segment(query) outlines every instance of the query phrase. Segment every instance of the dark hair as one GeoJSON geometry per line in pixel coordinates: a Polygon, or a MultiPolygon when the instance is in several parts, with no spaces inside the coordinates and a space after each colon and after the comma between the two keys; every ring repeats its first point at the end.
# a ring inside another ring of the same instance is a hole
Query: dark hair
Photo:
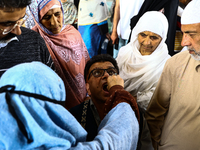
{"type": "Polygon", "coordinates": [[[0,9],[7,8],[24,8],[30,4],[31,4],[31,0],[0,0],[0,9]]]}
{"type": "Polygon", "coordinates": [[[108,54],[98,54],[100,55],[93,56],[86,64],[84,71],[84,76],[85,82],[87,77],[87,76],[89,72],[90,67],[95,63],[98,62],[103,62],[107,61],[112,63],[115,68],[116,68],[119,74],[119,69],[116,61],[113,57],[108,54]]]}

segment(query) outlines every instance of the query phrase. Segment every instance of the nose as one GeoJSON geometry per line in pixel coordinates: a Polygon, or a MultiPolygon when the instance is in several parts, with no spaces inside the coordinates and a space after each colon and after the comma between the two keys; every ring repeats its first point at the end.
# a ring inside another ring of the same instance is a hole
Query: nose
{"type": "Polygon", "coordinates": [[[105,69],[104,74],[102,78],[105,79],[103,78],[108,78],[109,76],[109,75],[105,69]]]}
{"type": "Polygon", "coordinates": [[[53,26],[57,24],[57,22],[56,17],[54,15],[52,16],[50,22],[52,27],[53,26]]]}
{"type": "Polygon", "coordinates": [[[21,35],[21,31],[20,26],[17,25],[11,32],[12,33],[16,35],[21,35]]]}
{"type": "Polygon", "coordinates": [[[151,41],[152,40],[148,37],[147,36],[144,40],[143,44],[146,45],[150,45],[151,41]]]}
{"type": "Polygon", "coordinates": [[[186,46],[190,46],[191,44],[190,40],[189,35],[188,35],[184,33],[183,34],[182,41],[181,42],[181,46],[184,46],[182,47],[186,46]]]}

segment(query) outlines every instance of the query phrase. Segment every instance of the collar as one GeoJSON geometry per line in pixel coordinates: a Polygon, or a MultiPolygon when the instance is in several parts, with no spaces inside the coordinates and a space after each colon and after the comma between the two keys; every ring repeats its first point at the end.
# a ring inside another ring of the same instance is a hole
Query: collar
{"type": "Polygon", "coordinates": [[[8,46],[6,45],[12,41],[16,40],[19,41],[17,37],[14,37],[8,40],[0,40],[0,48],[2,48],[6,46],[8,46]]]}

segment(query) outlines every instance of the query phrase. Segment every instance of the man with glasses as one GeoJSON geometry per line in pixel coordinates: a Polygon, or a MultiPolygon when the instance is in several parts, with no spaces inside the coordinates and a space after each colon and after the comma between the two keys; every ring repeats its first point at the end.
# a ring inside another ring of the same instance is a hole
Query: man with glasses
{"type": "Polygon", "coordinates": [[[88,141],[92,141],[97,134],[98,127],[105,114],[106,109],[109,108],[108,106],[112,98],[113,98],[116,103],[120,102],[125,99],[124,98],[128,100],[132,100],[132,102],[136,105],[133,107],[133,111],[135,108],[136,115],[137,117],[137,113],[139,114],[138,108],[135,100],[128,92],[123,89],[124,85],[124,82],[122,78],[118,75],[119,73],[119,68],[118,68],[116,60],[114,58],[107,54],[102,54],[94,56],[87,62],[84,72],[84,76],[86,83],[86,87],[88,94],[89,95],[91,99],[84,102],[79,105],[76,106],[69,110],[79,122],[85,129],[88,133],[87,138],[88,141]],[[115,96],[113,95],[114,93],[119,95],[115,96]]]}
{"type": "Polygon", "coordinates": [[[29,18],[26,14],[26,8],[31,2],[31,0],[0,0],[0,76],[8,69],[11,67],[20,63],[35,61],[39,61],[51,67],[52,63],[52,61],[44,40],[41,38],[39,34],[29,29],[27,29],[20,26],[27,20],[24,18],[29,18]]]}

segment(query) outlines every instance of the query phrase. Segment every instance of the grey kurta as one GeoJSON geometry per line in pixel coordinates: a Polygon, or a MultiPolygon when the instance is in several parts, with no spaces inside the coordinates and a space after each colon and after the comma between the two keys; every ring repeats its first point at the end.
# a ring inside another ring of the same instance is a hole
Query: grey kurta
{"type": "Polygon", "coordinates": [[[200,61],[193,60],[187,50],[178,54],[171,58],[167,61],[162,74],[152,98],[147,109],[146,116],[145,116],[149,125],[153,141],[157,141],[153,144],[159,143],[158,150],[196,150],[200,149],[200,83],[200,61]]]}

